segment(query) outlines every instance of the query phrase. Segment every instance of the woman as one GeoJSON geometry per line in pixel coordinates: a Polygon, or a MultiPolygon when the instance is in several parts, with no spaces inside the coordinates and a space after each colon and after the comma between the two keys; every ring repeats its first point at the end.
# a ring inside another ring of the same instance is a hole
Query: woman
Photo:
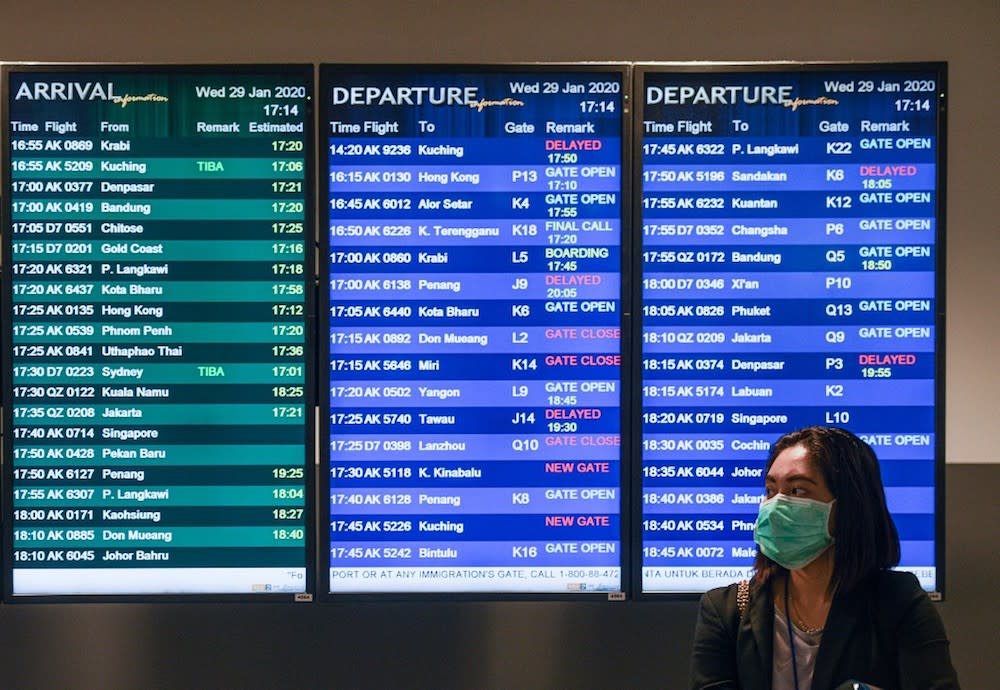
{"type": "Polygon", "coordinates": [[[887,508],[877,460],[870,446],[847,430],[813,426],[784,436],[772,447],[766,470],[766,499],[761,503],[755,530],[758,553],[748,599],[741,608],[739,584],[710,591],[702,597],[692,655],[692,688],[702,689],[781,690],[829,690],[850,679],[888,690],[933,690],[959,688],[950,658],[948,642],[940,617],[913,574],[889,570],[900,561],[899,537],[887,508]]]}

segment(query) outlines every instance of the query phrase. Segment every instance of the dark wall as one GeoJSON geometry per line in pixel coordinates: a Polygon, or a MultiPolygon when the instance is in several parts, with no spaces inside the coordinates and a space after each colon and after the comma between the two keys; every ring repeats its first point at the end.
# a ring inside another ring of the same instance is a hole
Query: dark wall
{"type": "MultiPolygon", "coordinates": [[[[515,602],[443,602],[433,603],[350,603],[312,604],[10,605],[0,607],[0,688],[34,688],[246,688],[552,688],[685,688],[696,605],[695,601],[602,603],[515,602]]],[[[996,688],[996,626],[1000,616],[1000,550],[999,465],[950,465],[947,472],[947,601],[938,605],[952,640],[953,659],[966,689],[996,688]]]]}
{"type": "Polygon", "coordinates": [[[660,61],[948,61],[949,69],[947,240],[947,356],[948,462],[996,462],[974,431],[991,426],[994,411],[1000,409],[1000,386],[983,385],[983,376],[1000,371],[1000,352],[989,335],[1000,333],[1000,273],[994,266],[1000,251],[1000,194],[996,194],[995,162],[1000,159],[1000,89],[1000,3],[995,0],[918,0],[811,2],[800,0],[706,0],[192,0],[145,2],[131,0],[0,0],[0,60],[102,62],[391,62],[660,61]]]}
{"type": "MultiPolygon", "coordinates": [[[[770,2],[663,0],[502,0],[343,0],[339,1],[181,0],[165,2],[50,0],[0,0],[0,60],[144,62],[471,62],[611,60],[946,60],[950,64],[947,260],[947,459],[952,463],[992,463],[998,460],[980,430],[991,427],[1000,404],[1000,349],[993,345],[1000,328],[999,197],[994,168],[1000,157],[1000,68],[1000,4],[993,0],[810,3],[792,0],[770,2]]],[[[684,688],[696,604],[690,601],[603,603],[374,603],[231,605],[0,605],[0,688],[512,688],[684,688]]],[[[1000,464],[950,464],[947,468],[947,601],[939,606],[953,641],[953,656],[965,688],[994,688],[1000,573],[1000,464]]]]}

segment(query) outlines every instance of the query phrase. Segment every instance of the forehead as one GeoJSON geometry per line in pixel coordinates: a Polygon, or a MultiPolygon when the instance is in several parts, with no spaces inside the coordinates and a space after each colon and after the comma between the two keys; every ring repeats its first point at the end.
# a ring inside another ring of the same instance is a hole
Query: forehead
{"type": "Polygon", "coordinates": [[[811,479],[819,484],[826,484],[820,472],[811,459],[805,446],[799,444],[785,449],[778,454],[768,471],[767,480],[779,481],[791,477],[805,477],[811,479]]]}

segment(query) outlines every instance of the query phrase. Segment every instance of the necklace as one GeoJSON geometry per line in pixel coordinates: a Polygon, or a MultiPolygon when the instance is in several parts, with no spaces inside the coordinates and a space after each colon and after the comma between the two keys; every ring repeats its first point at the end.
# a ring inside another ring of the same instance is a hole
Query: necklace
{"type": "MultiPolygon", "coordinates": [[[[803,619],[798,611],[792,610],[798,608],[793,598],[790,607],[787,603],[788,599],[786,597],[786,613],[790,618],[794,617],[794,621],[797,628],[802,632],[808,635],[817,635],[823,632],[825,626],[815,627],[811,627],[805,624],[803,619]]],[[[790,589],[790,579],[786,579],[786,589],[790,589]]]]}
{"type": "Polygon", "coordinates": [[[810,627],[804,624],[804,623],[800,616],[795,615],[795,625],[800,631],[808,635],[818,635],[824,631],[824,627],[810,627]]]}

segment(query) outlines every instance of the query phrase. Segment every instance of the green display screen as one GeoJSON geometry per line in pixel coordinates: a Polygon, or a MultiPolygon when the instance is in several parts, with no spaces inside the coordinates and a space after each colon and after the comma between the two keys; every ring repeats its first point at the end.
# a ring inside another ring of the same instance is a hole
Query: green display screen
{"type": "Polygon", "coordinates": [[[7,69],[5,76],[7,110],[4,299],[8,593],[12,596],[302,593],[310,590],[312,394],[312,67],[7,69]]]}

